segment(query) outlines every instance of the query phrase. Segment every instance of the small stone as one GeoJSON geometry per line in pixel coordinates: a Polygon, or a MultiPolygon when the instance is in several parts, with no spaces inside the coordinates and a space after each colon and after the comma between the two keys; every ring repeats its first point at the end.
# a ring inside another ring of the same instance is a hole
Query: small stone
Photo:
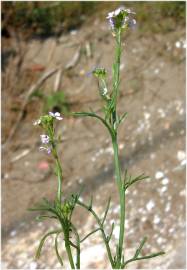
{"type": "Polygon", "coordinates": [[[169,203],[167,203],[165,208],[165,212],[169,212],[171,208],[171,204],[169,203]]]}
{"type": "Polygon", "coordinates": [[[185,198],[186,192],[185,188],[184,190],[183,190],[179,192],[179,196],[184,196],[185,198]]]}
{"type": "Polygon", "coordinates": [[[154,218],[153,222],[155,223],[153,224],[159,224],[161,220],[159,216],[155,215],[154,218]]]}
{"type": "Polygon", "coordinates": [[[117,214],[118,212],[119,214],[120,206],[119,204],[118,206],[113,209],[113,213],[117,214]]]}
{"type": "Polygon", "coordinates": [[[10,236],[13,237],[18,233],[16,232],[18,231],[14,230],[10,232],[10,236]]]}
{"type": "Polygon", "coordinates": [[[160,108],[157,110],[160,115],[161,118],[163,118],[167,115],[166,114],[162,108],[160,108]]]}
{"type": "Polygon", "coordinates": [[[123,70],[125,66],[124,62],[123,64],[122,62],[120,65],[120,70],[123,70]]]}
{"type": "Polygon", "coordinates": [[[161,171],[157,171],[155,175],[156,180],[157,179],[160,179],[164,177],[164,173],[161,171]]]}
{"type": "Polygon", "coordinates": [[[83,183],[83,178],[79,178],[78,182],[79,184],[83,183]]]}
{"type": "Polygon", "coordinates": [[[152,160],[155,159],[156,156],[153,152],[152,154],[151,152],[150,157],[152,160]]]}
{"type": "Polygon", "coordinates": [[[124,148],[124,144],[122,142],[120,145],[119,143],[119,148],[120,150],[124,148]]]}
{"type": "Polygon", "coordinates": [[[146,205],[146,209],[149,211],[151,211],[155,206],[155,205],[154,201],[150,200],[146,205]]]}
{"type": "Polygon", "coordinates": [[[93,156],[91,159],[92,162],[95,162],[96,160],[97,159],[93,156]]]}
{"type": "Polygon", "coordinates": [[[156,68],[154,71],[155,74],[158,74],[160,71],[160,69],[156,68]]]}
{"type": "Polygon", "coordinates": [[[175,44],[176,49],[177,48],[180,48],[181,46],[181,42],[179,41],[178,40],[175,44]]]}
{"type": "Polygon", "coordinates": [[[29,269],[33,270],[31,269],[37,269],[37,263],[35,262],[31,262],[29,266],[29,269]]]}
{"type": "Polygon", "coordinates": [[[167,190],[167,186],[165,186],[161,188],[160,191],[162,193],[166,192],[167,190]]]}
{"type": "Polygon", "coordinates": [[[160,237],[156,240],[158,244],[162,244],[164,242],[163,238],[160,237]]]}
{"type": "Polygon", "coordinates": [[[163,185],[167,185],[169,183],[169,179],[165,177],[162,181],[162,183],[163,185]]]}
{"type": "Polygon", "coordinates": [[[144,112],[144,117],[147,121],[150,117],[150,113],[146,112],[144,112]]]}
{"type": "Polygon", "coordinates": [[[180,161],[184,160],[186,157],[186,155],[184,151],[180,150],[177,152],[177,159],[180,161]]]}

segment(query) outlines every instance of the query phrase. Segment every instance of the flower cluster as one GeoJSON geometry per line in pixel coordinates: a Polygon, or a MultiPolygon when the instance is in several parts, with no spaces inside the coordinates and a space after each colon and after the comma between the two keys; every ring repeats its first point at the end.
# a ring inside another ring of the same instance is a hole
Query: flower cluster
{"type": "Polygon", "coordinates": [[[62,120],[64,118],[62,117],[61,116],[59,112],[52,113],[54,112],[49,112],[49,114],[47,115],[42,116],[32,124],[35,125],[40,125],[45,130],[47,134],[44,134],[40,135],[41,143],[46,146],[41,146],[38,148],[42,151],[46,151],[49,155],[51,152],[51,143],[53,139],[51,135],[50,137],[49,131],[52,127],[53,130],[53,121],[54,119],[58,120],[62,120]]]}
{"type": "Polygon", "coordinates": [[[107,72],[105,68],[95,68],[92,72],[93,75],[99,79],[99,90],[101,95],[105,100],[109,100],[110,99],[108,93],[108,91],[105,79],[106,79],[107,72]]]}
{"type": "Polygon", "coordinates": [[[105,68],[96,68],[92,71],[93,75],[94,75],[99,78],[103,78],[104,79],[107,73],[105,68]]]}
{"type": "Polygon", "coordinates": [[[120,29],[128,27],[132,27],[136,24],[136,20],[131,17],[134,13],[135,14],[137,13],[133,12],[129,9],[123,8],[125,7],[121,7],[112,12],[109,12],[107,17],[106,17],[109,21],[110,26],[112,30],[113,31],[115,32],[120,29]]]}
{"type": "Polygon", "coordinates": [[[64,118],[61,117],[59,112],[54,112],[56,113],[50,112],[49,111],[49,115],[58,120],[62,120],[64,118]]]}

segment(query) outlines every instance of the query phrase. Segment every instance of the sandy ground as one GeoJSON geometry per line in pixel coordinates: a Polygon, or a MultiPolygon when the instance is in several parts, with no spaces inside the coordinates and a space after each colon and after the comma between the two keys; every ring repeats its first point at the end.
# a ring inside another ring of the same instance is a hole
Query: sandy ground
{"type": "MultiPolygon", "coordinates": [[[[119,140],[120,158],[123,169],[127,168],[131,174],[136,175],[143,172],[152,178],[130,188],[127,195],[126,246],[126,257],[131,257],[143,236],[148,235],[148,241],[145,247],[145,252],[166,250],[165,256],[147,261],[143,261],[128,265],[129,269],[139,268],[152,269],[185,269],[185,110],[185,46],[184,42],[185,34],[185,29],[178,29],[170,32],[141,36],[137,29],[128,33],[124,41],[124,51],[121,63],[121,92],[118,109],[120,113],[128,111],[128,117],[120,129],[119,140]]],[[[22,269],[51,268],[56,269],[60,268],[51,245],[53,240],[52,238],[47,241],[40,260],[36,262],[33,258],[41,235],[58,225],[47,221],[43,223],[35,221],[33,213],[28,212],[27,208],[40,201],[43,196],[53,200],[56,190],[56,180],[53,174],[52,167],[53,162],[51,158],[38,151],[40,129],[33,127],[32,123],[42,112],[42,102],[34,97],[26,107],[24,115],[19,127],[11,141],[3,147],[2,175],[2,263],[3,269],[22,269]],[[23,153],[23,157],[18,156],[23,153]]],[[[97,19],[91,26],[82,28],[58,39],[50,38],[46,40],[32,40],[25,44],[26,50],[21,67],[18,83],[21,90],[17,94],[16,87],[12,92],[6,87],[11,65],[16,57],[11,58],[3,74],[2,106],[3,110],[2,121],[3,135],[2,139],[4,143],[17,117],[18,111],[12,108],[21,104],[30,84],[35,82],[43,73],[59,64],[66,65],[81,47],[81,52],[78,62],[75,67],[68,71],[63,72],[60,87],[66,94],[71,104],[70,111],[92,110],[99,112],[101,108],[101,104],[95,80],[86,74],[96,66],[104,66],[109,72],[109,84],[111,80],[111,68],[114,52],[114,42],[106,24],[97,19]],[[37,65],[44,67],[45,71],[36,71],[33,67],[37,65]],[[24,84],[22,77],[27,79],[24,84]],[[89,45],[91,49],[91,56],[89,52],[89,45]]],[[[113,160],[113,153],[109,136],[103,126],[92,119],[65,117],[58,127],[58,133],[62,135],[63,141],[59,150],[64,170],[64,188],[67,194],[77,190],[83,183],[85,187],[82,197],[87,202],[92,194],[94,199],[94,208],[100,216],[103,212],[109,195],[112,195],[112,203],[105,229],[110,232],[112,220],[116,223],[113,239],[114,246],[119,228],[118,213],[119,209],[117,192],[114,181],[113,160]]],[[[106,259],[106,255],[99,232],[84,242],[82,253],[82,268],[104,268],[109,267],[106,259]]],[[[74,218],[82,236],[89,230],[95,226],[93,219],[81,209],[77,209],[74,218]]],[[[41,88],[44,93],[52,93],[59,73],[55,73],[41,88]]],[[[14,45],[14,41],[4,41],[3,51],[11,50],[14,45]]],[[[65,267],[68,262],[65,257],[65,267]]]]}

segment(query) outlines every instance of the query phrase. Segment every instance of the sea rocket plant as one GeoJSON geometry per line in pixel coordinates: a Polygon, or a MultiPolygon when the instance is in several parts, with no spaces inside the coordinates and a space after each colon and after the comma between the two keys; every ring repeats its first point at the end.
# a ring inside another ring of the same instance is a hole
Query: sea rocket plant
{"type": "Polygon", "coordinates": [[[124,29],[128,27],[134,26],[136,24],[136,20],[132,18],[132,14],[133,15],[137,13],[133,12],[129,9],[123,8],[125,7],[121,7],[112,12],[109,12],[107,17],[106,17],[109,21],[110,26],[112,30],[114,33],[119,30],[124,29]]]}
{"type": "Polygon", "coordinates": [[[89,204],[85,203],[79,198],[80,194],[72,194],[68,199],[62,191],[62,182],[63,178],[61,165],[57,151],[57,141],[55,137],[54,121],[63,119],[59,112],[51,112],[47,115],[41,116],[38,120],[34,122],[34,125],[38,125],[46,132],[40,136],[43,146],[40,147],[41,150],[45,150],[53,156],[55,163],[55,174],[57,175],[58,183],[57,194],[56,199],[52,203],[45,199],[37,207],[30,209],[36,211],[42,211],[46,213],[39,216],[41,218],[53,218],[58,221],[60,225],[58,229],[47,233],[42,239],[39,246],[35,258],[39,258],[43,244],[49,235],[55,235],[55,250],[57,258],[63,267],[63,262],[58,247],[58,235],[63,234],[67,256],[72,269],[79,269],[81,265],[80,260],[81,243],[94,233],[100,230],[106,250],[110,264],[113,269],[124,269],[130,262],[156,257],[164,254],[164,252],[158,252],[147,255],[142,255],[142,250],[147,240],[147,236],[143,238],[131,259],[126,259],[125,252],[125,225],[126,209],[125,205],[126,199],[126,191],[134,184],[139,181],[149,178],[143,174],[134,177],[129,174],[126,168],[123,175],[119,158],[118,149],[118,129],[127,115],[126,111],[120,116],[117,111],[117,103],[119,94],[120,78],[120,64],[122,48],[122,44],[121,39],[122,33],[132,26],[136,24],[135,19],[131,16],[136,14],[129,9],[121,7],[114,11],[107,14],[108,19],[116,44],[114,63],[112,67],[112,86],[110,90],[107,84],[107,73],[105,68],[95,68],[92,73],[98,81],[99,93],[104,103],[103,108],[103,115],[99,115],[93,112],[77,112],[72,114],[75,116],[90,117],[95,118],[102,123],[109,133],[114,153],[115,180],[118,190],[120,206],[119,214],[120,226],[118,241],[116,245],[115,252],[112,252],[111,243],[115,223],[112,223],[110,235],[105,232],[105,225],[106,219],[110,205],[111,198],[109,198],[103,217],[99,217],[93,208],[92,197],[89,204]],[[78,206],[84,208],[93,216],[97,224],[97,228],[88,233],[81,240],[75,225],[72,223],[72,217],[74,210],[78,206]],[[76,256],[73,256],[73,251],[76,251],[76,256]]]}

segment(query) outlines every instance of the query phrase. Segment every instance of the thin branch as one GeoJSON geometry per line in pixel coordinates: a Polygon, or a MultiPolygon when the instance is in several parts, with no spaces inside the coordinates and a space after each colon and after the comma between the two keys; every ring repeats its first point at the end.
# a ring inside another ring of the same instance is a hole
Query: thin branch
{"type": "Polygon", "coordinates": [[[110,233],[108,237],[107,236],[107,241],[110,242],[113,232],[114,228],[114,221],[112,224],[112,228],[110,233]]]}
{"type": "Polygon", "coordinates": [[[43,238],[41,240],[36,253],[35,258],[38,259],[40,257],[42,248],[46,239],[47,239],[47,237],[53,234],[61,233],[63,231],[61,230],[54,230],[56,231],[52,231],[43,236],[43,238]]]}
{"type": "Polygon", "coordinates": [[[133,258],[126,261],[123,266],[124,267],[129,263],[135,261],[140,260],[153,258],[158,256],[163,255],[166,253],[164,252],[157,252],[159,253],[154,253],[149,255],[137,258],[133,258]]]}
{"type": "Polygon", "coordinates": [[[89,209],[89,206],[88,206],[79,200],[78,199],[77,204],[80,206],[91,212],[95,218],[101,230],[102,235],[107,251],[108,256],[112,267],[113,269],[115,265],[114,264],[113,257],[111,251],[106,235],[104,231],[103,226],[100,219],[96,213],[93,209],[89,209]]]}
{"type": "Polygon", "coordinates": [[[137,258],[141,252],[142,249],[147,240],[147,237],[144,237],[139,246],[135,253],[134,258],[137,258]]]}
{"type": "Polygon", "coordinates": [[[62,266],[63,266],[63,262],[58,250],[58,237],[60,233],[57,233],[55,239],[55,251],[58,259],[61,265],[62,266]]]}
{"type": "Polygon", "coordinates": [[[110,207],[111,197],[108,199],[107,207],[106,208],[102,222],[102,224],[103,226],[106,219],[109,208],[110,207]]]}
{"type": "Polygon", "coordinates": [[[88,234],[81,240],[79,241],[81,242],[85,241],[89,236],[102,229],[100,228],[98,228],[94,230],[88,234]]]}

